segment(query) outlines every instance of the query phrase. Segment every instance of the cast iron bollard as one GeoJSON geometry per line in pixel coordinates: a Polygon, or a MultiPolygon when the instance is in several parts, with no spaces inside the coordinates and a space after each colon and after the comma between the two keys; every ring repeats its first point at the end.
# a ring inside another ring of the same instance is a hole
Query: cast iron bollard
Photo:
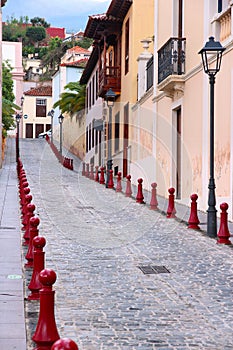
{"type": "Polygon", "coordinates": [[[39,232],[38,228],[40,221],[40,219],[39,218],[34,216],[35,217],[31,217],[29,221],[29,242],[28,249],[27,253],[25,257],[28,261],[25,265],[26,269],[27,267],[32,268],[33,266],[33,257],[34,259],[33,252],[34,248],[33,247],[33,241],[34,237],[38,236],[39,232]]]}
{"type": "Polygon", "coordinates": [[[99,171],[98,173],[99,166],[95,166],[96,171],[95,172],[95,181],[98,182],[99,182],[99,171]]]}
{"type": "Polygon", "coordinates": [[[28,245],[29,243],[30,236],[29,232],[30,224],[29,222],[30,218],[34,216],[35,205],[31,203],[30,202],[27,206],[26,221],[26,229],[24,234],[23,237],[25,240],[23,244],[24,245],[28,245]]]}
{"type": "Polygon", "coordinates": [[[55,342],[52,347],[51,350],[78,350],[78,347],[76,343],[72,340],[68,338],[62,338],[64,339],[60,339],[55,342]]]}
{"type": "Polygon", "coordinates": [[[101,184],[105,184],[104,169],[106,168],[102,167],[100,169],[101,173],[100,174],[100,178],[99,183],[101,184]]]}
{"type": "Polygon", "coordinates": [[[28,296],[28,300],[39,300],[39,291],[42,287],[42,285],[39,279],[39,275],[40,273],[44,268],[44,257],[45,253],[43,251],[44,245],[45,247],[46,242],[45,238],[40,236],[36,236],[33,240],[34,253],[33,264],[33,271],[32,275],[28,288],[31,292],[32,293],[28,296]]]}
{"type": "Polygon", "coordinates": [[[40,306],[39,317],[37,325],[36,330],[32,338],[33,341],[37,344],[37,348],[34,350],[51,350],[51,347],[60,337],[57,330],[54,313],[54,297],[55,291],[52,290],[52,286],[56,280],[56,274],[53,270],[49,269],[45,269],[40,272],[39,276],[39,280],[42,285],[42,287],[39,292],[40,298],[40,306]]]}
{"type": "Polygon", "coordinates": [[[28,193],[30,193],[30,190],[27,186],[24,190],[24,194],[25,194],[22,204],[21,210],[22,216],[21,214],[22,221],[25,217],[27,212],[27,206],[30,202],[31,203],[32,199],[32,195],[28,193]]]}
{"type": "Polygon", "coordinates": [[[114,188],[113,175],[113,170],[109,170],[109,177],[108,184],[107,188],[112,188],[110,189],[114,188]]]}
{"type": "Polygon", "coordinates": [[[151,194],[150,209],[153,210],[158,210],[157,192],[156,187],[157,189],[157,183],[152,183],[151,186],[152,187],[151,194]]]}
{"type": "Polygon", "coordinates": [[[85,176],[85,162],[83,162],[82,167],[82,176],[85,176]]]}
{"type": "Polygon", "coordinates": [[[232,244],[230,240],[229,241],[230,235],[230,233],[228,227],[228,223],[227,219],[228,215],[227,213],[228,205],[227,203],[223,203],[219,206],[222,211],[220,215],[220,225],[219,230],[217,236],[218,237],[217,242],[219,244],[223,244],[230,245],[232,244]]]}
{"type": "Polygon", "coordinates": [[[142,190],[142,184],[143,180],[144,179],[140,178],[136,181],[138,181],[138,190],[136,198],[136,202],[140,204],[145,204],[144,200],[143,200],[144,198],[142,190]]]}
{"type": "Polygon", "coordinates": [[[117,181],[116,192],[122,192],[121,177],[121,172],[118,172],[117,177],[117,181]]]}
{"type": "Polygon", "coordinates": [[[73,163],[73,159],[71,159],[70,162],[70,170],[73,170],[74,168],[73,163]]]}
{"type": "Polygon", "coordinates": [[[90,173],[89,178],[92,180],[94,180],[94,166],[92,163],[90,166],[90,173]]]}
{"type": "Polygon", "coordinates": [[[191,202],[191,210],[189,219],[188,224],[188,228],[195,229],[199,230],[201,228],[198,225],[200,222],[198,218],[197,209],[197,202],[198,196],[197,194],[193,194],[190,196],[191,202]]]}
{"type": "Polygon", "coordinates": [[[176,216],[175,217],[176,211],[174,201],[174,196],[175,190],[174,188],[170,188],[168,189],[169,195],[168,203],[167,214],[167,218],[175,218],[176,216]]]}
{"type": "Polygon", "coordinates": [[[85,175],[88,179],[89,177],[89,165],[87,162],[86,166],[86,170],[85,175]]]}
{"type": "Polygon", "coordinates": [[[125,196],[127,197],[131,197],[132,193],[131,184],[131,175],[127,175],[126,178],[127,180],[126,185],[126,189],[125,196]]]}

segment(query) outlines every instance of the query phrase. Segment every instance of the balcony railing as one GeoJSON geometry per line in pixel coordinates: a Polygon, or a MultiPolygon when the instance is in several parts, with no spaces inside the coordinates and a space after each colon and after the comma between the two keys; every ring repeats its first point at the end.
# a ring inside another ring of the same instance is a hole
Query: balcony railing
{"type": "Polygon", "coordinates": [[[219,18],[220,26],[220,41],[223,41],[229,37],[230,37],[231,33],[231,10],[229,9],[219,18]]]}
{"type": "Polygon", "coordinates": [[[158,52],[158,83],[162,82],[166,78],[171,75],[181,75],[185,73],[185,48],[186,38],[170,38],[160,49],[158,52]]]}
{"type": "Polygon", "coordinates": [[[118,94],[120,93],[121,85],[121,80],[120,67],[110,66],[106,66],[106,67],[99,71],[99,96],[101,97],[105,97],[105,95],[109,88],[112,88],[114,92],[118,94]]]}
{"type": "Polygon", "coordinates": [[[154,63],[154,57],[152,56],[148,61],[146,67],[146,72],[147,90],[149,90],[153,85],[153,79],[154,63]]]}

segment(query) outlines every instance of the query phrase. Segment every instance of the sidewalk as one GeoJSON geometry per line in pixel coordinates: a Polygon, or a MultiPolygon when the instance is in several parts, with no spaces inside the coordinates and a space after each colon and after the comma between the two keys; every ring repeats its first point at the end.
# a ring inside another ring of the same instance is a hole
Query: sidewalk
{"type": "MultiPolygon", "coordinates": [[[[81,163],[75,158],[75,171],[70,171],[60,165],[45,140],[21,140],[20,146],[21,156],[36,207],[36,213],[40,218],[39,235],[46,237],[45,256],[45,267],[54,269],[57,274],[57,280],[54,286],[55,292],[55,317],[60,337],[68,337],[77,342],[80,350],[212,350],[233,350],[233,306],[232,293],[233,283],[233,262],[232,247],[216,244],[216,240],[207,237],[205,233],[187,229],[187,225],[178,220],[168,219],[162,213],[149,210],[148,206],[137,204],[134,199],[126,197],[81,175],[81,163]]],[[[27,301],[27,307],[33,311],[34,306],[27,301]]]]}
{"type": "Polygon", "coordinates": [[[18,183],[16,170],[15,139],[8,138],[3,166],[0,170],[0,349],[5,350],[26,350],[26,333],[25,328],[24,305],[23,277],[22,272],[21,247],[19,212],[18,183]]]}

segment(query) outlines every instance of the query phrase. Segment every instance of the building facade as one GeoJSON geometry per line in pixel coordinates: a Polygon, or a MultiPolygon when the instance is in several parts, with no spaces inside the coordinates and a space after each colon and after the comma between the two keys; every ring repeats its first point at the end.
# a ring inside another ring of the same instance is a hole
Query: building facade
{"type": "Polygon", "coordinates": [[[25,92],[24,93],[24,102],[22,108],[22,127],[23,133],[22,138],[37,138],[39,134],[51,129],[51,119],[48,115],[48,113],[52,108],[53,103],[52,98],[52,87],[49,85],[43,85],[31,89],[25,92]]]}

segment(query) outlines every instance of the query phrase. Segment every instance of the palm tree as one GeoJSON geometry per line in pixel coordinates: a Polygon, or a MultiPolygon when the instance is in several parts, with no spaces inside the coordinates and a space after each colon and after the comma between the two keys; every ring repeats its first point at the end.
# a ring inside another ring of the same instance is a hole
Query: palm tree
{"type": "Polygon", "coordinates": [[[83,111],[85,107],[85,103],[86,87],[85,85],[80,85],[80,83],[78,82],[69,82],[64,88],[69,91],[61,93],[60,95],[60,99],[54,103],[54,108],[58,107],[61,111],[61,113],[68,113],[72,116],[76,114],[77,115],[79,115],[81,111],[83,111]]]}

